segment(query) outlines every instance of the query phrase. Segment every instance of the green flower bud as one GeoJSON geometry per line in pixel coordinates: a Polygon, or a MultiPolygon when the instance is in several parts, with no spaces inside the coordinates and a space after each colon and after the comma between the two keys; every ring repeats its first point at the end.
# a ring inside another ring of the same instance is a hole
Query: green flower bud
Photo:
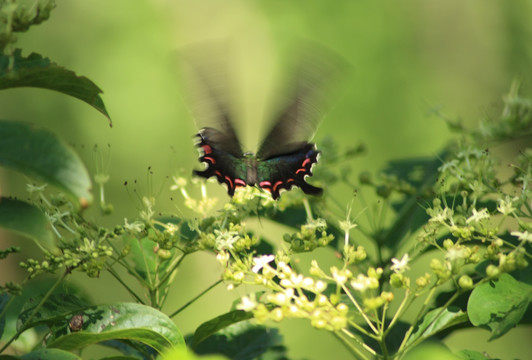
{"type": "Polygon", "coordinates": [[[471,289],[473,286],[473,280],[467,275],[463,275],[459,278],[458,283],[460,287],[461,288],[465,290],[471,289]]]}
{"type": "Polygon", "coordinates": [[[500,271],[496,265],[490,264],[486,269],[486,275],[490,278],[496,278],[500,275],[500,271]]]}
{"type": "Polygon", "coordinates": [[[445,239],[443,242],[443,247],[447,250],[448,250],[454,246],[454,244],[452,240],[450,239],[445,239]]]}
{"type": "Polygon", "coordinates": [[[426,276],[427,274],[424,276],[420,277],[416,279],[416,284],[418,288],[418,289],[422,289],[426,287],[429,284],[430,280],[430,273],[428,277],[426,276]]]}
{"type": "Polygon", "coordinates": [[[339,330],[344,329],[347,325],[347,319],[344,317],[338,316],[334,316],[330,321],[330,323],[334,330],[339,330]]]}
{"type": "Polygon", "coordinates": [[[335,294],[331,294],[329,298],[330,298],[330,300],[331,304],[335,305],[339,303],[340,299],[340,297],[339,296],[335,294]]]}
{"type": "Polygon", "coordinates": [[[279,322],[283,320],[284,316],[283,312],[282,312],[281,308],[274,308],[270,313],[270,318],[274,321],[279,322]]]}
{"type": "Polygon", "coordinates": [[[390,281],[390,285],[395,288],[400,288],[404,287],[405,283],[405,279],[403,275],[404,274],[394,273],[391,276],[390,281]]]}
{"type": "Polygon", "coordinates": [[[157,255],[160,259],[165,260],[170,259],[172,255],[171,251],[166,249],[160,249],[157,251],[157,255]]]}

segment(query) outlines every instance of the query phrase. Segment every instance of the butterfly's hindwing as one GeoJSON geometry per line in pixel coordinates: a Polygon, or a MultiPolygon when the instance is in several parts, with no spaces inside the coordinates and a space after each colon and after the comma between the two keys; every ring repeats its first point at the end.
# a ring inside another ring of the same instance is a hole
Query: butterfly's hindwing
{"type": "Polygon", "coordinates": [[[241,186],[246,186],[246,176],[247,166],[243,159],[223,150],[221,150],[211,144],[208,139],[205,132],[201,132],[197,134],[199,140],[196,146],[200,149],[201,153],[199,161],[206,164],[206,169],[202,171],[194,170],[194,173],[198,176],[209,178],[215,176],[220,184],[227,184],[227,191],[230,196],[234,196],[235,188],[241,186]]]}
{"type": "Polygon", "coordinates": [[[258,161],[257,170],[257,179],[258,186],[268,191],[272,194],[273,199],[279,198],[281,189],[289,190],[294,186],[299,187],[304,193],[314,195],[322,195],[323,189],[308,184],[305,179],[308,176],[312,176],[312,167],[318,160],[319,151],[317,151],[314,144],[309,143],[298,150],[291,153],[272,157],[268,159],[258,161]]]}

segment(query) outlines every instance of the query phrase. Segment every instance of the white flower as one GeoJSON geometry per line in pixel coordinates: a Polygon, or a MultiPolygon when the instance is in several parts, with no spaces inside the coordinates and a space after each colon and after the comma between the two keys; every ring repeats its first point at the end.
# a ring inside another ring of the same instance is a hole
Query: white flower
{"type": "Polygon", "coordinates": [[[261,255],[263,256],[253,258],[253,262],[254,266],[253,266],[252,270],[254,273],[258,273],[263,267],[275,259],[274,255],[261,255]]]}
{"type": "Polygon", "coordinates": [[[472,211],[473,213],[466,221],[466,223],[474,222],[477,223],[481,220],[484,219],[491,217],[490,216],[488,212],[487,208],[484,208],[479,211],[477,211],[474,207],[472,211]]]}
{"type": "Polygon", "coordinates": [[[408,264],[410,260],[409,256],[406,252],[401,259],[401,260],[394,258],[391,259],[392,263],[391,270],[395,272],[396,273],[403,273],[404,271],[409,269],[408,264]]]}
{"type": "Polygon", "coordinates": [[[452,161],[446,162],[441,166],[438,168],[438,172],[439,171],[442,173],[446,172],[452,169],[454,170],[457,166],[459,162],[458,160],[454,159],[452,161]]]}
{"type": "Polygon", "coordinates": [[[339,270],[339,269],[335,267],[331,267],[330,271],[331,271],[332,276],[337,283],[340,284],[344,284],[348,279],[352,275],[350,271],[346,269],[344,270],[339,270]]]}
{"type": "Polygon", "coordinates": [[[251,311],[256,308],[257,304],[257,303],[254,298],[253,300],[251,297],[245,296],[241,298],[241,303],[236,306],[236,307],[238,310],[242,310],[247,312],[251,311]]]}
{"type": "Polygon", "coordinates": [[[511,235],[518,237],[519,240],[524,241],[532,242],[532,233],[530,233],[527,231],[522,232],[514,231],[515,232],[511,232],[511,235]]]}
{"type": "Polygon", "coordinates": [[[366,276],[362,274],[359,274],[356,279],[352,280],[350,283],[353,288],[353,289],[363,292],[368,289],[372,289],[378,287],[379,284],[377,279],[375,278],[366,276]]]}
{"type": "Polygon", "coordinates": [[[224,251],[220,251],[216,256],[216,258],[221,264],[225,266],[226,265],[230,258],[230,256],[229,252],[224,251]]]}
{"type": "Polygon", "coordinates": [[[513,201],[514,201],[518,200],[517,196],[512,199],[510,199],[508,195],[503,201],[503,199],[499,199],[499,204],[497,208],[497,209],[500,213],[504,215],[508,215],[512,213],[516,210],[513,206],[513,201]]]}
{"type": "Polygon", "coordinates": [[[233,249],[233,244],[239,239],[239,235],[238,232],[234,231],[230,231],[224,230],[225,231],[214,230],[215,235],[217,236],[216,239],[216,248],[219,250],[233,249]]]}
{"type": "Polygon", "coordinates": [[[124,221],[124,228],[129,231],[139,233],[144,230],[145,226],[146,225],[142,222],[138,221],[132,222],[134,223],[129,224],[127,218],[125,218],[124,221]]]}
{"type": "Polygon", "coordinates": [[[466,258],[468,254],[468,249],[464,246],[454,246],[450,248],[446,252],[445,256],[446,260],[453,261],[462,260],[466,258]]]}
{"type": "Polygon", "coordinates": [[[171,185],[170,190],[175,191],[183,188],[187,185],[187,181],[184,177],[180,177],[172,176],[174,183],[175,184],[171,185]]]}
{"type": "Polygon", "coordinates": [[[429,222],[435,222],[445,224],[447,220],[448,220],[452,219],[453,213],[452,209],[446,207],[440,210],[435,214],[432,215],[431,219],[429,219],[429,222]]]}
{"type": "Polygon", "coordinates": [[[178,225],[171,223],[166,223],[166,224],[164,232],[170,234],[168,235],[173,235],[177,233],[179,230],[179,229],[178,225]]]}
{"type": "Polygon", "coordinates": [[[327,285],[324,281],[320,280],[317,280],[315,284],[315,290],[316,292],[320,292],[324,291],[327,287],[327,285]]]}

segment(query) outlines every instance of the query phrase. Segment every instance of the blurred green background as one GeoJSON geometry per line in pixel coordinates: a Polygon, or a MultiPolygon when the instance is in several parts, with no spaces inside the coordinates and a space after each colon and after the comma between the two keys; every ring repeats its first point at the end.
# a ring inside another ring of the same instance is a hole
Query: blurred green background
{"type": "MultiPolygon", "coordinates": [[[[184,45],[219,38],[230,38],[242,44],[248,71],[256,75],[257,88],[267,81],[271,65],[262,54],[273,53],[290,39],[305,38],[323,44],[349,61],[352,66],[343,95],[321,124],[315,140],[331,135],[342,148],[364,142],[369,152],[351,164],[357,171],[377,172],[388,160],[402,157],[435,155],[451,136],[444,122],[430,113],[435,109],[472,126],[485,116],[497,116],[504,96],[514,78],[521,79],[525,93],[529,93],[532,61],[532,1],[434,0],[383,1],[267,0],[162,0],[142,1],[120,0],[58,1],[50,20],[20,35],[18,45],[27,53],[36,52],[94,81],[104,92],[103,98],[113,121],[113,128],[109,128],[106,119],[84,103],[49,91],[25,88],[0,92],[0,116],[5,119],[35,122],[50,128],[78,150],[93,174],[98,165],[92,148],[96,144],[112,179],[106,189],[106,200],[115,206],[114,215],[97,220],[109,226],[137,216],[141,202],[122,183],[137,180],[138,193],[158,195],[158,209],[175,212],[176,201],[170,201],[169,178],[180,170],[187,174],[198,165],[192,137],[197,129],[182,100],[175,51],[184,45]],[[148,182],[148,165],[154,173],[148,182]]],[[[327,333],[309,329],[307,322],[293,320],[280,325],[293,358],[348,358],[348,353],[327,333]]],[[[521,345],[531,337],[527,329],[519,329],[497,341],[486,343],[488,332],[467,330],[452,336],[445,342],[454,352],[465,347],[503,358],[525,358],[528,350],[521,345]]],[[[212,256],[201,254],[188,259],[176,280],[176,284],[166,310],[170,312],[218,278],[220,269],[212,256]]],[[[246,288],[231,293],[220,287],[175,319],[184,334],[192,331],[202,322],[227,310],[234,299],[246,293],[246,288]]],[[[23,194],[16,175],[3,172],[2,189],[3,194],[23,194]]],[[[77,277],[86,289],[102,287],[118,289],[112,281],[104,276],[102,281],[77,277]]],[[[125,291],[103,291],[97,303],[128,299],[125,291]]],[[[224,189],[212,183],[209,190],[225,200],[224,189]]],[[[15,266],[16,260],[0,271],[0,281],[15,266]]],[[[342,204],[342,192],[335,194],[342,204]]],[[[351,189],[338,190],[349,194],[351,189]]]]}

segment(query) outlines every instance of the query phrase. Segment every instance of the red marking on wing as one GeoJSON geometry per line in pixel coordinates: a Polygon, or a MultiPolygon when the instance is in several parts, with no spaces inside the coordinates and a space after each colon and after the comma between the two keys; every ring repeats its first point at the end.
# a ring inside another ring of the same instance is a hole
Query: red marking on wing
{"type": "Polygon", "coordinates": [[[209,145],[206,144],[202,146],[203,150],[205,155],[212,153],[212,147],[209,145]]]}
{"type": "Polygon", "coordinates": [[[283,184],[283,181],[277,181],[273,186],[273,191],[276,191],[277,187],[278,187],[283,184]]]}
{"type": "Polygon", "coordinates": [[[229,176],[225,176],[225,178],[228,182],[228,184],[232,190],[233,186],[234,188],[233,182],[229,176]]]}
{"type": "Polygon", "coordinates": [[[207,160],[211,162],[211,164],[214,164],[212,165],[216,164],[216,162],[214,158],[208,156],[204,156],[203,159],[203,160],[207,160]]]}
{"type": "Polygon", "coordinates": [[[290,178],[287,180],[286,181],[287,184],[296,181],[294,179],[290,178]]]}
{"type": "Polygon", "coordinates": [[[223,177],[220,171],[219,170],[215,170],[215,174],[220,177],[223,177]]]}
{"type": "Polygon", "coordinates": [[[304,167],[309,163],[311,162],[311,159],[310,158],[306,158],[303,162],[301,166],[304,167]]]}
{"type": "Polygon", "coordinates": [[[261,188],[270,187],[271,187],[271,183],[268,181],[263,181],[259,183],[259,185],[261,188]]]}
{"type": "Polygon", "coordinates": [[[237,178],[233,181],[235,182],[235,186],[245,186],[247,185],[245,181],[241,179],[237,178]]]}
{"type": "Polygon", "coordinates": [[[304,168],[299,168],[301,169],[296,170],[296,174],[301,173],[299,172],[304,172],[308,171],[304,168]]]}

